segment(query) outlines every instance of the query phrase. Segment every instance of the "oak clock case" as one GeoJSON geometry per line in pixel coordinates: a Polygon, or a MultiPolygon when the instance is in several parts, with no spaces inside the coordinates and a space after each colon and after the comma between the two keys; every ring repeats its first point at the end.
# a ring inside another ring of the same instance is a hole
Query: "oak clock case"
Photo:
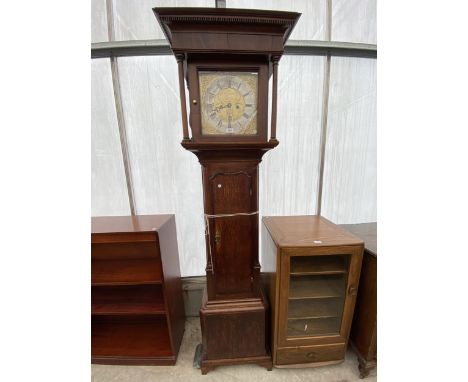
{"type": "Polygon", "coordinates": [[[261,142],[267,140],[267,124],[268,94],[268,63],[264,62],[247,65],[242,61],[236,64],[221,62],[211,64],[205,63],[188,61],[188,78],[190,98],[190,122],[193,142],[261,142]]]}
{"type": "Polygon", "coordinates": [[[200,320],[202,335],[201,370],[203,375],[217,366],[241,364],[256,364],[271,370],[272,366],[268,334],[268,303],[260,285],[258,195],[258,166],[266,152],[279,144],[276,138],[276,106],[277,68],[286,41],[301,14],[290,12],[219,8],[153,8],[154,12],[177,60],[181,103],[183,137],[182,146],[196,155],[202,168],[204,207],[206,230],[206,287],[203,293],[200,320]],[[269,77],[273,77],[272,98],[271,132],[268,140],[268,94],[269,77]],[[184,81],[189,89],[187,102],[184,81]],[[187,115],[187,103],[191,106],[187,115]]]}

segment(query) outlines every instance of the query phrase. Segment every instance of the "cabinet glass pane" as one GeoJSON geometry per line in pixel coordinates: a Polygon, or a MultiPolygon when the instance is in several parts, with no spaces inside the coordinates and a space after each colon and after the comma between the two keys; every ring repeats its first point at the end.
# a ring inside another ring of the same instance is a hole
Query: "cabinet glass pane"
{"type": "Polygon", "coordinates": [[[288,300],[288,316],[287,337],[307,337],[327,335],[338,335],[340,331],[347,282],[349,263],[349,255],[328,255],[326,256],[292,256],[290,260],[290,274],[288,300]]]}

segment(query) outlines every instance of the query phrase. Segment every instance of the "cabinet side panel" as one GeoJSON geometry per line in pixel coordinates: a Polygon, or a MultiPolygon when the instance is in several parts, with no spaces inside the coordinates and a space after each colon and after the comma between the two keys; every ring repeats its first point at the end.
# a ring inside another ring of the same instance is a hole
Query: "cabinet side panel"
{"type": "Polygon", "coordinates": [[[277,259],[276,257],[277,251],[277,247],[272,239],[270,234],[264,223],[262,223],[262,230],[261,237],[262,243],[261,262],[262,272],[270,274],[271,273],[276,273],[277,269],[276,268],[277,259]]]}
{"type": "Polygon", "coordinates": [[[277,254],[278,250],[270,235],[266,226],[262,223],[262,253],[261,264],[266,280],[266,291],[270,306],[270,314],[267,318],[267,325],[270,329],[268,334],[270,347],[273,360],[274,364],[276,359],[277,335],[277,324],[278,320],[277,315],[277,302],[278,304],[277,296],[278,292],[277,283],[278,282],[277,275],[277,254]]]}
{"type": "Polygon", "coordinates": [[[377,314],[377,258],[365,252],[363,260],[358,292],[350,339],[363,358],[370,361],[374,355],[373,342],[374,332],[376,324],[377,314]]]}
{"type": "Polygon", "coordinates": [[[176,230],[175,217],[173,216],[158,232],[164,281],[163,285],[166,304],[168,311],[168,322],[170,329],[172,347],[175,355],[177,356],[183,335],[185,315],[180,275],[179,261],[176,230]]]}
{"type": "Polygon", "coordinates": [[[343,316],[340,333],[342,337],[346,339],[346,343],[349,338],[356,300],[356,294],[349,291],[353,290],[357,290],[359,283],[359,279],[361,270],[363,254],[363,245],[359,246],[354,247],[356,248],[351,252],[351,260],[349,268],[348,282],[347,287],[343,316]]]}

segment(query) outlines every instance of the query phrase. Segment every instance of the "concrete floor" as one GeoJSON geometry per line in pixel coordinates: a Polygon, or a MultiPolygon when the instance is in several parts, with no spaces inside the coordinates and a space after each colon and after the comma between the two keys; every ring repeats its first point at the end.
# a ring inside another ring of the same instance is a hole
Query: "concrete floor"
{"type": "Polygon", "coordinates": [[[201,342],[201,334],[199,322],[199,318],[187,318],[184,336],[176,365],[172,366],[120,366],[92,365],[92,382],[147,382],[166,381],[183,382],[200,381],[207,382],[214,381],[233,382],[242,381],[257,382],[266,381],[270,382],[283,381],[298,382],[302,381],[315,382],[352,382],[356,381],[371,382],[377,382],[376,369],[372,370],[369,376],[363,380],[359,378],[357,356],[349,349],[347,353],[345,361],[341,364],[316,368],[290,369],[274,369],[270,371],[255,365],[226,366],[217,368],[202,377],[200,370],[193,368],[193,359],[196,346],[201,342]]]}

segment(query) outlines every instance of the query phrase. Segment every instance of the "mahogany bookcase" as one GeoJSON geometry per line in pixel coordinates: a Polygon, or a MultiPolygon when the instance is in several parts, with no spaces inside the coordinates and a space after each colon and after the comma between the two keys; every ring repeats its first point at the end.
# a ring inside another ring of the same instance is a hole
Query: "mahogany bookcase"
{"type": "Polygon", "coordinates": [[[184,330],[184,308],[180,277],[175,220],[174,215],[142,215],[136,216],[92,217],[91,250],[91,297],[92,363],[139,365],[173,365],[176,361],[184,330]]]}

